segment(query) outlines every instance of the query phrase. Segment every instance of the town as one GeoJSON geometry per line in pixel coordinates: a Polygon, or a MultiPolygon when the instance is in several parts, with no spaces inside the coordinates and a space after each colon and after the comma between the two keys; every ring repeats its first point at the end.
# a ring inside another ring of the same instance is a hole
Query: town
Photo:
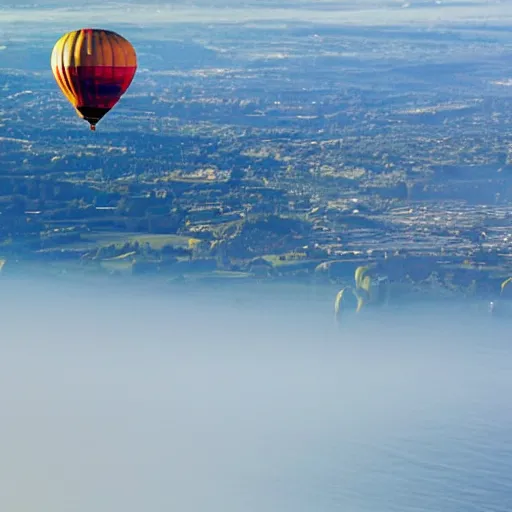
{"type": "Polygon", "coordinates": [[[247,279],[342,283],[352,280],[356,267],[378,261],[395,282],[424,283],[435,277],[446,286],[465,294],[497,294],[501,282],[512,274],[511,256],[512,178],[508,131],[512,122],[509,75],[506,58],[510,35],[490,28],[468,34],[463,28],[443,31],[375,29],[298,24],[286,30],[253,24],[228,26],[223,33],[194,26],[182,26],[173,40],[142,40],[138,45],[140,69],[129,92],[92,135],[57,91],[44,57],[53,42],[49,38],[15,43],[0,53],[3,93],[0,99],[0,167],[0,252],[4,274],[33,266],[55,272],[81,271],[111,275],[154,274],[172,280],[211,279],[230,281],[247,279]],[[16,56],[28,47],[38,65],[20,61],[16,56]]]}

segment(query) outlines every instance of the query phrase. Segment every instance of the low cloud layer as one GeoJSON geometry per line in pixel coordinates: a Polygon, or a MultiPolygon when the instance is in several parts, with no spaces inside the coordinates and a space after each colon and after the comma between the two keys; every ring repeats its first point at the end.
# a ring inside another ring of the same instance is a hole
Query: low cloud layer
{"type": "Polygon", "coordinates": [[[460,503],[475,507],[475,499],[496,511],[512,490],[500,476],[511,466],[508,397],[512,376],[506,326],[462,311],[415,308],[346,319],[346,325],[337,330],[332,323],[330,294],[305,295],[248,289],[158,294],[149,290],[61,285],[41,282],[3,281],[0,295],[3,306],[0,372],[2,414],[0,432],[2,441],[0,509],[4,510],[103,511],[177,510],[223,512],[256,511],[371,510],[386,504],[386,510],[459,510],[460,503]]]}

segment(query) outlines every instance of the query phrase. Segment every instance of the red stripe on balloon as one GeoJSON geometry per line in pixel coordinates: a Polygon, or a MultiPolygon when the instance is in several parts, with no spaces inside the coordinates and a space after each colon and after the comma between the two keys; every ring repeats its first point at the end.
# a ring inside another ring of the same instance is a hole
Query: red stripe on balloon
{"type": "Polygon", "coordinates": [[[96,66],[81,66],[74,68],[69,68],[69,73],[76,87],[80,101],[78,106],[83,106],[99,108],[112,108],[126,91],[130,85],[136,72],[136,67],[96,66]]]}

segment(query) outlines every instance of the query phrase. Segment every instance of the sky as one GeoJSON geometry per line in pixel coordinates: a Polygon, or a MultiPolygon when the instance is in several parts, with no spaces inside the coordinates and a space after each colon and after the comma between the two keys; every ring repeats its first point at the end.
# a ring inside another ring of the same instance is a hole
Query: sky
{"type": "Polygon", "coordinates": [[[192,23],[238,23],[258,21],[291,22],[312,22],[336,24],[389,25],[411,24],[427,26],[449,23],[488,22],[508,23],[512,18],[512,3],[493,0],[360,0],[356,2],[343,0],[325,0],[318,2],[296,0],[264,1],[248,0],[241,2],[230,0],[205,0],[165,2],[157,0],[150,1],[124,0],[116,2],[99,2],[95,0],[44,0],[40,2],[21,2],[10,0],[1,0],[0,26],[12,24],[37,24],[42,31],[51,30],[52,25],[93,25],[107,21],[111,23],[127,23],[148,27],[155,24],[192,23]]]}

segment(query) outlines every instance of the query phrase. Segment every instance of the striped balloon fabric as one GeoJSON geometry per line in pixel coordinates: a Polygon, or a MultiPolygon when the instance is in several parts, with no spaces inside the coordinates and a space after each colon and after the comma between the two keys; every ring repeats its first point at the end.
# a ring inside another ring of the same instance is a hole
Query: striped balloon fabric
{"type": "Polygon", "coordinates": [[[135,50],[130,42],[115,32],[106,30],[86,28],[67,33],[58,40],[53,49],[51,57],[51,65],[54,76],[62,92],[75,108],[79,116],[90,123],[91,130],[95,130],[96,125],[117,103],[130,85],[135,75],[137,67],[137,59],[135,50]]]}

